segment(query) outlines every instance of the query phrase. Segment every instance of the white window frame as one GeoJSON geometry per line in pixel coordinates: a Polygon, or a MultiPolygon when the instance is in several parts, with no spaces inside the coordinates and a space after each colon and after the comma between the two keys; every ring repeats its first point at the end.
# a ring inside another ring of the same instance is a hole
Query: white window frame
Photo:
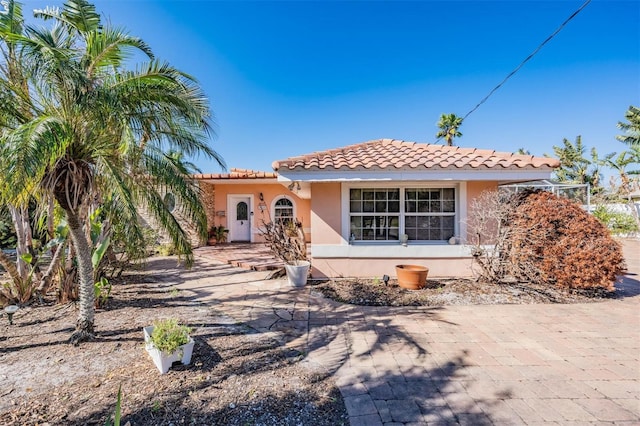
{"type": "Polygon", "coordinates": [[[282,199],[285,199],[292,203],[292,218],[294,221],[297,217],[296,212],[297,214],[296,204],[293,198],[290,197],[284,194],[281,195],[277,195],[277,196],[273,198],[271,205],[271,211],[273,215],[271,219],[275,221],[277,217],[276,216],[275,211],[276,213],[276,203],[282,199]]]}
{"type": "MultiPolygon", "coordinates": [[[[466,182],[433,182],[407,181],[397,182],[364,182],[344,183],[342,186],[341,202],[342,208],[342,235],[344,243],[349,243],[351,231],[350,226],[350,189],[399,189],[400,193],[400,218],[399,222],[400,234],[404,233],[405,227],[405,218],[407,214],[404,203],[406,189],[435,189],[454,188],[455,195],[454,236],[459,238],[466,236],[466,228],[463,222],[463,218],[466,218],[466,182]]],[[[351,243],[355,245],[399,245],[399,240],[352,240],[351,243]]],[[[437,245],[448,244],[448,242],[443,240],[410,240],[409,245],[437,245]]]]}

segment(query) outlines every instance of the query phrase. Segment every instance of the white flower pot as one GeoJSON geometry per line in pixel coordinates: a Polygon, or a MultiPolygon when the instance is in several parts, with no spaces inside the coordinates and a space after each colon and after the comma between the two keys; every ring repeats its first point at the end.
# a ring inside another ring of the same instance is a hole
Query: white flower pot
{"type": "Polygon", "coordinates": [[[171,353],[162,352],[155,347],[151,341],[150,337],[155,326],[148,326],[143,328],[145,343],[145,348],[151,357],[161,374],[166,374],[174,362],[179,361],[184,365],[190,364],[194,346],[194,340],[190,337],[188,343],[179,347],[175,352],[171,353]]]}
{"type": "Polygon", "coordinates": [[[294,287],[302,287],[306,284],[310,267],[310,262],[306,261],[297,261],[296,264],[285,264],[285,268],[289,284],[294,287]]]}

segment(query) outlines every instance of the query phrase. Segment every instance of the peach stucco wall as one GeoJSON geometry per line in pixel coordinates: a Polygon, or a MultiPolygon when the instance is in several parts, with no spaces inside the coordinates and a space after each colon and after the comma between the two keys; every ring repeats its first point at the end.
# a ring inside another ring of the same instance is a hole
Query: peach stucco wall
{"type": "Polygon", "coordinates": [[[467,202],[468,210],[471,205],[472,200],[479,196],[483,191],[493,191],[497,190],[498,186],[498,182],[494,181],[471,181],[467,183],[467,202]]]}
{"type": "Polygon", "coordinates": [[[341,208],[340,204],[341,196],[341,185],[338,183],[314,183],[311,187],[311,222],[312,242],[315,244],[339,244],[344,242],[340,234],[341,226],[341,208]]]}
{"type": "Polygon", "coordinates": [[[272,214],[271,210],[274,200],[282,196],[288,196],[294,203],[294,213],[298,219],[302,221],[308,241],[311,224],[310,209],[311,205],[310,200],[300,198],[293,192],[288,190],[286,186],[278,183],[261,184],[257,183],[253,184],[233,184],[215,183],[215,204],[214,208],[215,212],[225,211],[225,216],[215,216],[214,223],[208,226],[218,225],[222,225],[229,228],[228,219],[228,210],[227,201],[228,195],[236,195],[253,196],[253,205],[249,207],[253,213],[252,222],[252,241],[257,242],[264,241],[259,230],[263,220],[268,222],[272,214]],[[266,208],[263,212],[259,207],[260,202],[265,204],[266,208]],[[261,202],[259,198],[261,192],[265,201],[261,202]]]}
{"type": "Polygon", "coordinates": [[[395,265],[404,264],[420,265],[429,268],[429,277],[468,277],[472,276],[472,259],[469,257],[461,257],[459,258],[440,258],[436,259],[420,258],[384,259],[386,258],[360,258],[356,259],[338,258],[313,259],[312,264],[312,276],[315,278],[338,277],[381,277],[385,275],[395,278],[396,276],[395,265]]]}
{"type": "MultiPolygon", "coordinates": [[[[451,247],[439,245],[432,245],[423,250],[418,247],[407,250],[406,258],[403,254],[390,255],[390,246],[370,244],[373,249],[372,256],[358,256],[342,255],[345,251],[345,246],[353,248],[353,252],[358,252],[358,245],[348,246],[348,242],[341,236],[342,221],[341,212],[341,185],[337,183],[312,183],[311,217],[312,249],[312,276],[317,277],[380,277],[385,274],[395,278],[395,264],[414,264],[426,266],[430,269],[430,276],[439,277],[467,277],[472,275],[472,258],[463,247],[456,251],[456,255],[448,257],[451,247]],[[321,248],[324,255],[317,255],[321,248]]],[[[466,208],[461,210],[461,215],[468,211],[472,200],[486,190],[495,190],[498,185],[495,181],[466,182],[466,208]]],[[[466,217],[460,216],[460,221],[466,221],[466,217]]]]}
{"type": "MultiPolygon", "coordinates": [[[[467,185],[467,211],[468,219],[473,215],[473,200],[479,196],[485,191],[496,191],[498,187],[498,183],[489,181],[481,181],[479,182],[469,182],[467,185]]],[[[467,220],[468,226],[466,244],[473,244],[477,243],[477,236],[474,230],[470,229],[472,222],[467,220]]],[[[491,237],[485,235],[480,236],[480,241],[485,244],[490,243],[491,237]]]]}

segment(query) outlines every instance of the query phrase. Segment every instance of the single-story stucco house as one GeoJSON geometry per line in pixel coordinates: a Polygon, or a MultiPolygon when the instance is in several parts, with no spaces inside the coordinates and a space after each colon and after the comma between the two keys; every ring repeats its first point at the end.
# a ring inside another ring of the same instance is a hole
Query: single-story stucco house
{"type": "Polygon", "coordinates": [[[467,217],[471,200],[485,190],[495,190],[501,184],[548,179],[560,162],[556,159],[460,147],[418,143],[387,139],[381,139],[272,162],[273,172],[232,169],[230,173],[195,175],[202,187],[210,225],[223,225],[229,229],[228,241],[261,242],[260,224],[273,218],[288,217],[301,219],[309,243],[313,277],[379,277],[385,274],[395,276],[394,265],[410,263],[430,267],[430,276],[470,276],[472,260],[469,247],[464,245],[467,238],[467,217]]]}

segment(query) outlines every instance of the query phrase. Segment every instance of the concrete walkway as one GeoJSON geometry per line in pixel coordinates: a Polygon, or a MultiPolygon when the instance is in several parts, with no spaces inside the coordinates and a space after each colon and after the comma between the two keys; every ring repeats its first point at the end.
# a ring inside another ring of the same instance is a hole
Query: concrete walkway
{"type": "Polygon", "coordinates": [[[284,280],[264,281],[265,272],[242,270],[206,257],[199,257],[196,268],[182,273],[180,287],[192,291],[232,318],[280,340],[282,344],[306,354],[303,362],[333,374],[344,397],[352,425],[497,424],[640,424],[640,281],[640,242],[634,241],[625,246],[630,271],[622,284],[625,297],[599,303],[568,305],[451,306],[442,308],[410,307],[400,308],[351,306],[335,303],[314,293],[311,288],[291,289],[284,280]]]}

